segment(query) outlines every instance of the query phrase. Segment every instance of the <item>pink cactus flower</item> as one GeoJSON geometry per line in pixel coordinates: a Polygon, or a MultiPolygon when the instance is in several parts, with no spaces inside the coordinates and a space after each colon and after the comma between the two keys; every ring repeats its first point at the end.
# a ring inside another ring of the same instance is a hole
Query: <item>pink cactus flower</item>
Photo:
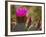
{"type": "Polygon", "coordinates": [[[19,17],[23,16],[26,16],[26,14],[28,10],[26,7],[20,7],[16,9],[16,16],[21,16],[19,17]]]}

